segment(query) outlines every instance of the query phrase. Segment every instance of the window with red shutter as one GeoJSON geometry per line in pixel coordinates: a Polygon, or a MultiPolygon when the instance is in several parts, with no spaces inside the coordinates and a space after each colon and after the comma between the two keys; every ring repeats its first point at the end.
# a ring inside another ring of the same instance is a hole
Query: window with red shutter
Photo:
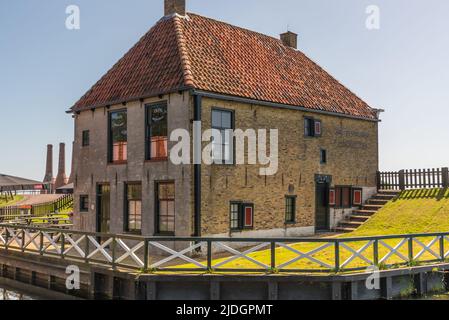
{"type": "Polygon", "coordinates": [[[254,206],[253,204],[238,202],[240,201],[232,201],[230,208],[230,226],[231,230],[236,231],[240,231],[244,229],[249,229],[253,228],[254,224],[254,206]]]}

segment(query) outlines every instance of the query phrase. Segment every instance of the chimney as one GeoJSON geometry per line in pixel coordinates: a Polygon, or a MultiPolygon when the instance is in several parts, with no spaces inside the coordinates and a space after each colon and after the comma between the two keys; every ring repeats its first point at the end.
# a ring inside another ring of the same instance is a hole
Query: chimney
{"type": "Polygon", "coordinates": [[[295,33],[289,31],[280,35],[281,40],[285,46],[291,47],[292,48],[297,49],[298,35],[295,33]]]}
{"type": "Polygon", "coordinates": [[[55,183],[55,187],[56,189],[61,187],[67,184],[67,179],[65,171],[65,145],[64,143],[60,143],[59,148],[59,165],[58,172],[55,183]]]}
{"type": "Polygon", "coordinates": [[[164,0],[165,14],[163,15],[168,16],[175,14],[178,14],[182,16],[186,16],[186,0],[164,0]]]}
{"type": "Polygon", "coordinates": [[[45,176],[43,181],[44,183],[51,182],[53,178],[53,145],[49,144],[48,146],[47,144],[47,154],[46,165],[45,176]]]}

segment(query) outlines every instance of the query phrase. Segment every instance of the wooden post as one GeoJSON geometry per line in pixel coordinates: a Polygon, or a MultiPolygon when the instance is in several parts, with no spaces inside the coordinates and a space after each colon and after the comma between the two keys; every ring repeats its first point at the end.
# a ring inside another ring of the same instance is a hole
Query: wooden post
{"type": "Polygon", "coordinates": [[[376,176],[377,189],[378,191],[381,190],[381,175],[380,171],[377,171],[376,176]]]}
{"type": "Polygon", "coordinates": [[[400,170],[399,173],[399,187],[401,191],[405,190],[405,177],[404,170],[400,170]]]}
{"type": "Polygon", "coordinates": [[[442,187],[446,189],[447,188],[449,188],[449,168],[445,167],[446,168],[442,168],[442,187]]]}

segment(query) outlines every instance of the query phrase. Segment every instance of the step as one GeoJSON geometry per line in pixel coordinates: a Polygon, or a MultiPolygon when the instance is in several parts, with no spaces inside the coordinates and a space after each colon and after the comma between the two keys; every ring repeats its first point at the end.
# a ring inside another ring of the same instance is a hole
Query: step
{"type": "Polygon", "coordinates": [[[389,194],[377,194],[371,199],[385,200],[389,200],[389,201],[394,199],[398,196],[390,194],[389,194]]]}
{"type": "Polygon", "coordinates": [[[385,199],[369,199],[367,202],[367,204],[377,205],[381,205],[383,206],[389,202],[389,200],[385,199]]]}
{"type": "Polygon", "coordinates": [[[373,215],[378,211],[375,210],[354,210],[353,213],[354,215],[361,216],[365,216],[369,217],[373,215]]]}
{"type": "Polygon", "coordinates": [[[350,221],[366,222],[370,217],[370,216],[357,215],[353,215],[351,216],[350,217],[350,221]]]}
{"type": "Polygon", "coordinates": [[[335,228],[336,233],[337,232],[344,233],[349,233],[355,231],[355,229],[353,228],[346,228],[342,227],[339,227],[335,228]]]}
{"type": "Polygon", "coordinates": [[[375,205],[371,204],[367,204],[362,206],[362,210],[369,210],[377,212],[377,211],[383,207],[383,205],[375,205]]]}
{"type": "Polygon", "coordinates": [[[353,228],[355,229],[361,226],[364,222],[352,221],[344,221],[339,223],[339,227],[348,228],[353,228]]]}

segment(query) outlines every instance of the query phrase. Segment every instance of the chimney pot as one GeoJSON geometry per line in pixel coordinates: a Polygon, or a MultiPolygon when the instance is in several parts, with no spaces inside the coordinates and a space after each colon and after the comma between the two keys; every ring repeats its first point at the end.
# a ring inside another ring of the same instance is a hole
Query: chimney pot
{"type": "Polygon", "coordinates": [[[289,31],[280,35],[281,40],[285,46],[291,47],[292,48],[297,49],[298,37],[299,36],[295,33],[289,31]]]}
{"type": "Polygon", "coordinates": [[[165,16],[173,15],[174,14],[178,14],[182,16],[186,16],[186,0],[164,0],[165,16]]]}

